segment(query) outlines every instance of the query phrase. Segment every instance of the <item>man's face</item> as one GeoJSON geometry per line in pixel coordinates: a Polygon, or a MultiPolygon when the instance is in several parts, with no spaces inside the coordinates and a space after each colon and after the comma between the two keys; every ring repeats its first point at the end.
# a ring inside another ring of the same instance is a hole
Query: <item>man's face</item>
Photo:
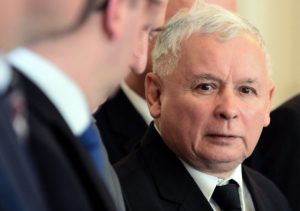
{"type": "Polygon", "coordinates": [[[110,90],[114,90],[119,84],[131,71],[141,72],[145,69],[140,67],[144,65],[139,63],[139,61],[146,60],[147,56],[148,39],[150,32],[161,26],[164,22],[164,17],[166,5],[168,0],[138,0],[135,6],[127,6],[126,13],[126,18],[123,22],[123,27],[121,31],[123,32],[122,36],[117,42],[117,47],[113,53],[113,54],[117,60],[112,60],[113,64],[112,69],[114,70],[110,72],[110,79],[106,81],[109,82],[110,90]],[[139,55],[138,52],[142,52],[139,55]],[[151,3],[156,2],[158,3],[151,3]]]}
{"type": "Polygon", "coordinates": [[[193,35],[188,40],[183,42],[181,56],[177,67],[168,75],[162,79],[157,78],[160,92],[157,109],[150,108],[151,113],[156,119],[163,138],[167,145],[184,160],[196,168],[208,173],[215,174],[232,170],[251,154],[259,138],[263,127],[269,124],[269,113],[273,89],[266,68],[266,63],[264,53],[252,37],[243,35],[223,43],[218,41],[214,38],[206,36],[193,35]]]}
{"type": "Polygon", "coordinates": [[[147,60],[149,40],[158,32],[163,25],[165,21],[165,14],[168,0],[143,0],[146,1],[146,5],[142,12],[143,16],[142,25],[142,29],[138,31],[138,36],[135,38],[134,43],[133,57],[130,64],[130,69],[135,73],[140,74],[144,72],[146,66],[147,60]]]}
{"type": "MultiPolygon", "coordinates": [[[[195,0],[169,0],[167,6],[165,16],[165,21],[167,22],[173,16],[181,9],[185,8],[189,8],[193,5],[195,0]]],[[[148,53],[148,57],[146,61],[145,68],[145,76],[147,72],[152,72],[152,66],[151,53],[154,47],[156,39],[156,37],[154,37],[154,38],[150,40],[149,45],[148,53]]],[[[144,80],[144,78],[140,79],[143,80],[144,80]]]]}

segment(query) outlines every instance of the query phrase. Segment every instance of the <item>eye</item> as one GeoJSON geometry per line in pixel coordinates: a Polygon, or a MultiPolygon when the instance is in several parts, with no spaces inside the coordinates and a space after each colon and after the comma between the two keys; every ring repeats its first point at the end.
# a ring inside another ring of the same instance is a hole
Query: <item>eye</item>
{"type": "Polygon", "coordinates": [[[196,89],[199,93],[204,94],[209,94],[211,93],[217,88],[215,84],[211,83],[200,83],[202,84],[198,84],[196,87],[196,89]]]}
{"type": "Polygon", "coordinates": [[[213,88],[211,84],[201,84],[197,86],[199,87],[197,88],[199,88],[206,91],[214,89],[213,88]]]}
{"type": "Polygon", "coordinates": [[[257,95],[257,93],[255,89],[251,87],[243,86],[239,88],[239,91],[243,94],[250,95],[255,94],[253,95],[257,95]]]}

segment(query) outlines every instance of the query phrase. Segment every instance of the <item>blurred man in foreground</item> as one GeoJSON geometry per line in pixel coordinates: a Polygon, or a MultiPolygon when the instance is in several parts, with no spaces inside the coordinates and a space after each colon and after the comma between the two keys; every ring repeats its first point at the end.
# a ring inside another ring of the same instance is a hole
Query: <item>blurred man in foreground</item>
{"type": "MultiPolygon", "coordinates": [[[[40,189],[39,179],[36,177],[34,169],[31,165],[31,158],[27,150],[27,138],[28,133],[26,99],[24,99],[22,87],[16,74],[13,74],[10,69],[2,58],[0,58],[0,159],[0,184],[1,182],[0,198],[1,210],[18,211],[22,210],[35,211],[39,211],[46,210],[46,205],[43,200],[44,196],[44,192],[40,189]]],[[[92,1],[82,0],[47,0],[43,1],[37,0],[13,0],[9,1],[0,1],[1,6],[0,9],[1,13],[0,24],[1,35],[0,40],[0,52],[4,54],[18,45],[42,39],[46,37],[50,37],[54,34],[57,36],[62,33],[72,29],[82,17],[80,17],[89,6],[92,1]]]]}
{"type": "Polygon", "coordinates": [[[110,0],[97,2],[83,21],[63,36],[51,39],[15,51],[8,57],[11,63],[20,75],[25,87],[25,91],[29,104],[29,112],[31,133],[29,146],[45,191],[49,205],[52,210],[125,210],[123,199],[118,180],[108,161],[105,149],[95,128],[91,114],[116,88],[120,82],[129,72],[134,50],[138,46],[136,43],[142,30],[149,32],[161,26],[163,20],[159,14],[163,14],[168,0],[110,0]]]}

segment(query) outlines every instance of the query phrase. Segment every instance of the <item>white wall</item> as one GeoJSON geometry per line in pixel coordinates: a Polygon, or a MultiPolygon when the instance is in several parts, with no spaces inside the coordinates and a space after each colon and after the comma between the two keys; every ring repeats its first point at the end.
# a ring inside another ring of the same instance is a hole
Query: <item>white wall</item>
{"type": "Polygon", "coordinates": [[[237,10],[241,15],[245,17],[261,31],[271,55],[273,64],[273,80],[276,87],[275,95],[273,101],[273,108],[285,101],[300,91],[300,42],[298,41],[300,38],[300,0],[280,0],[282,1],[274,0],[237,0],[237,10]]]}

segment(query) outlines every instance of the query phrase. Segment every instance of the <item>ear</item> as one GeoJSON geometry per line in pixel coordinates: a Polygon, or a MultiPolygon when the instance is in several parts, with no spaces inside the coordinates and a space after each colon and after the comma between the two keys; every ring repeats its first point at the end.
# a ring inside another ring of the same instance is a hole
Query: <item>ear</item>
{"type": "Polygon", "coordinates": [[[268,104],[267,111],[265,116],[265,120],[264,127],[266,127],[270,124],[271,118],[270,120],[270,115],[272,103],[272,100],[275,89],[276,88],[272,85],[269,91],[268,96],[268,104]]]}
{"type": "Polygon", "coordinates": [[[126,7],[125,2],[124,0],[109,0],[108,3],[107,7],[104,13],[104,20],[103,18],[105,31],[106,31],[109,38],[115,40],[115,39],[119,39],[122,35],[124,26],[125,11],[126,7]]]}
{"type": "Polygon", "coordinates": [[[145,95],[150,113],[153,118],[156,119],[160,117],[161,111],[161,80],[156,74],[152,73],[148,73],[146,76],[145,83],[145,95]]]}

